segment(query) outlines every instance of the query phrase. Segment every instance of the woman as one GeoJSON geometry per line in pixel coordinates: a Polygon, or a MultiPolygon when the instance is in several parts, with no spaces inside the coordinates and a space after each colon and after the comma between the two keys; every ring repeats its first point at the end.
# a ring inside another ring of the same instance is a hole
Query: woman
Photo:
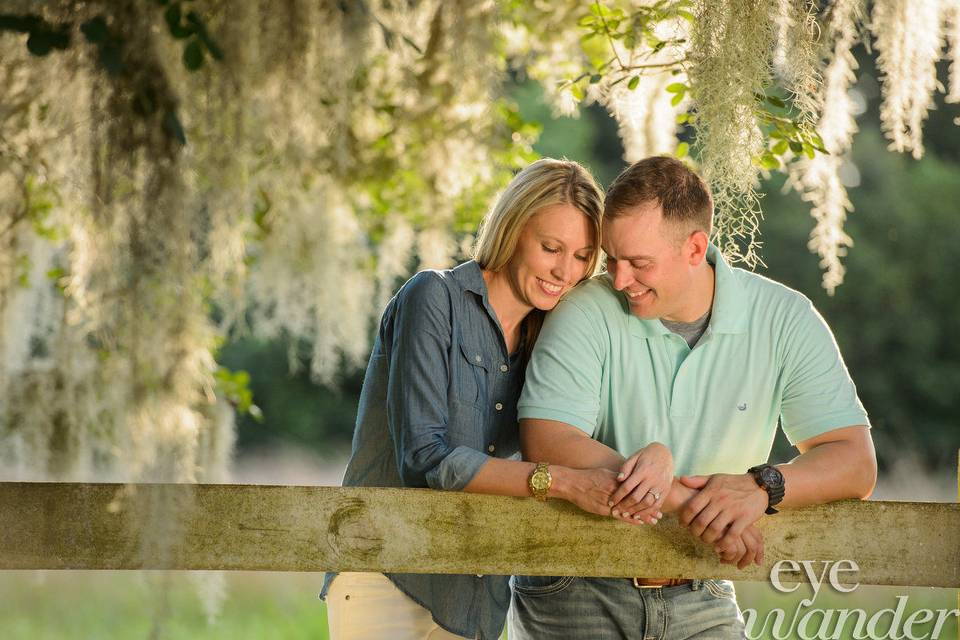
{"type": "MultiPolygon", "coordinates": [[[[401,288],[384,312],[363,385],[352,452],[343,485],[421,487],[530,497],[535,463],[519,461],[516,404],[522,387],[524,368],[545,315],[571,287],[595,272],[600,246],[601,191],[587,171],[576,162],[542,159],[518,173],[482,224],[473,259],[450,270],[420,272],[401,288]]],[[[346,573],[328,576],[325,585],[331,638],[498,638],[510,600],[508,578],[499,576],[346,573]]],[[[610,516],[609,498],[618,485],[615,472],[604,469],[576,470],[552,465],[548,495],[567,499],[588,511],[610,516]]]]}

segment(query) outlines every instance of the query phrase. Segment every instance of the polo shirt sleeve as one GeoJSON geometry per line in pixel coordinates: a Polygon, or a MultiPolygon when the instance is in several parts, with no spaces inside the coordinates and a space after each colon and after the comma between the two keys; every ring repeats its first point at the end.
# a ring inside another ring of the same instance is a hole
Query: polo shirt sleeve
{"type": "Polygon", "coordinates": [[[577,427],[592,436],[598,424],[602,375],[605,356],[604,341],[605,332],[595,320],[576,304],[565,299],[546,317],[526,371],[525,383],[518,406],[518,419],[542,419],[558,421],[577,427]]]}
{"type": "Polygon", "coordinates": [[[838,428],[859,425],[870,426],[866,412],[857,395],[855,386],[844,363],[838,346],[826,322],[809,301],[804,298],[791,315],[791,324],[785,340],[784,380],[780,424],[791,445],[838,428]]]}

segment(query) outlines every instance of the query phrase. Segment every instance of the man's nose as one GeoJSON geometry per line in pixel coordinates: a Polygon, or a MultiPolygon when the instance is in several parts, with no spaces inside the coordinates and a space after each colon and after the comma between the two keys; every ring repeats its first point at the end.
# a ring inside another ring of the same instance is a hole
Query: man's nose
{"type": "Polygon", "coordinates": [[[623,268],[618,265],[613,271],[613,281],[614,287],[617,291],[621,291],[627,287],[632,281],[632,277],[628,269],[623,268]]]}

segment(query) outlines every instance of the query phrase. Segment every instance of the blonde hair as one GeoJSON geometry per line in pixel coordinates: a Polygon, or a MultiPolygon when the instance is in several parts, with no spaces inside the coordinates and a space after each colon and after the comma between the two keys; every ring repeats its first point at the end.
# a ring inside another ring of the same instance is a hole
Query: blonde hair
{"type": "Polygon", "coordinates": [[[532,216],[544,208],[558,204],[571,204],[587,217],[593,230],[592,244],[593,250],[587,271],[587,276],[595,274],[600,252],[600,234],[603,205],[603,193],[589,172],[581,165],[575,161],[544,158],[531,164],[517,174],[481,223],[473,253],[473,257],[483,270],[498,271],[507,265],[514,253],[523,228],[532,216]]]}
{"type": "MultiPolygon", "coordinates": [[[[544,158],[531,164],[516,175],[481,223],[472,256],[482,269],[496,272],[507,265],[515,253],[519,238],[525,225],[539,211],[555,204],[569,204],[588,217],[592,231],[591,243],[593,248],[584,278],[596,274],[601,250],[601,222],[603,210],[603,193],[590,173],[581,165],[575,161],[544,158]]],[[[523,324],[525,336],[524,361],[528,360],[542,325],[545,313],[535,308],[526,317],[523,324]]]]}

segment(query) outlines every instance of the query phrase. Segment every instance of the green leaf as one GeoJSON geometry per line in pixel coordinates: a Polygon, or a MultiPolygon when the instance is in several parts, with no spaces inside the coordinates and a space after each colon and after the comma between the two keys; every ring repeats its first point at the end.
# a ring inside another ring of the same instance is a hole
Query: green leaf
{"type": "Polygon", "coordinates": [[[594,24],[596,20],[596,16],[591,14],[585,14],[577,21],[577,25],[581,27],[586,27],[594,24]]]}
{"type": "Polygon", "coordinates": [[[765,98],[767,102],[773,105],[781,108],[785,108],[786,106],[785,102],[777,96],[773,95],[767,95],[765,98]]]}
{"type": "Polygon", "coordinates": [[[98,47],[99,51],[99,60],[101,64],[110,75],[119,75],[124,69],[120,48],[114,43],[109,42],[98,47]]]}
{"type": "Polygon", "coordinates": [[[26,15],[22,15],[0,14],[0,31],[15,31],[21,33],[31,33],[42,28],[42,24],[41,20],[38,16],[30,14],[26,15]]]}
{"type": "Polygon", "coordinates": [[[629,90],[633,90],[637,88],[638,84],[639,84],[640,78],[639,76],[633,76],[629,81],[627,86],[629,90]]]}
{"type": "Polygon", "coordinates": [[[589,80],[590,84],[594,84],[599,83],[602,79],[602,75],[598,74],[594,74],[592,75],[591,75],[589,80]]]}
{"type": "Polygon", "coordinates": [[[682,158],[687,156],[689,152],[689,144],[686,142],[680,142],[677,146],[675,153],[676,158],[682,158]]]}
{"type": "Polygon", "coordinates": [[[789,145],[790,149],[795,153],[802,153],[804,149],[803,148],[803,144],[799,142],[794,140],[790,140],[789,145]]]}
{"type": "Polygon", "coordinates": [[[677,106],[683,100],[684,96],[685,95],[681,93],[677,93],[671,100],[671,105],[673,106],[677,106]]]}
{"type": "Polygon", "coordinates": [[[772,154],[768,152],[762,155],[759,161],[761,166],[766,169],[771,170],[775,170],[780,168],[780,161],[772,154]]]}
{"type": "Polygon", "coordinates": [[[584,99],[585,95],[583,89],[577,84],[573,84],[570,88],[570,92],[576,100],[581,101],[584,99]]]}
{"type": "Polygon", "coordinates": [[[687,91],[687,85],[681,82],[671,83],[672,84],[667,85],[666,90],[667,92],[679,94],[681,95],[687,91]]]}
{"type": "Polygon", "coordinates": [[[190,71],[195,71],[202,67],[204,60],[204,56],[203,49],[198,39],[193,39],[186,46],[183,53],[183,65],[190,71]]]}
{"type": "Polygon", "coordinates": [[[105,19],[99,15],[81,24],[80,29],[89,43],[98,44],[105,42],[109,36],[109,31],[105,19]]]}
{"type": "Polygon", "coordinates": [[[681,10],[677,10],[677,15],[685,19],[689,22],[694,23],[696,20],[694,14],[688,11],[680,9],[681,10]]]}
{"type": "Polygon", "coordinates": [[[35,32],[31,33],[27,41],[27,49],[32,55],[41,57],[46,55],[52,50],[52,45],[47,37],[42,33],[35,32]]]}
{"type": "Polygon", "coordinates": [[[149,86],[135,93],[132,103],[133,109],[136,114],[142,117],[146,117],[153,114],[156,110],[158,105],[155,90],[149,86]]]}
{"type": "Polygon", "coordinates": [[[689,113],[681,113],[676,116],[676,123],[679,124],[684,124],[688,122],[689,118],[689,113]]]}
{"type": "Polygon", "coordinates": [[[176,2],[167,8],[164,13],[164,18],[171,32],[176,28],[180,28],[181,24],[182,15],[180,3],[176,2]]]}
{"type": "Polygon", "coordinates": [[[610,10],[605,6],[599,3],[595,2],[590,6],[590,12],[594,15],[600,17],[610,15],[610,10]]]}
{"type": "Polygon", "coordinates": [[[183,128],[177,116],[174,111],[168,110],[165,115],[162,124],[164,131],[182,145],[186,145],[187,141],[183,128]]]}
{"type": "MultiPolygon", "coordinates": [[[[195,11],[189,11],[186,17],[188,25],[197,35],[202,43],[207,49],[213,58],[219,61],[223,59],[223,51],[210,36],[203,21],[195,11]]],[[[405,36],[401,37],[408,45],[413,47],[419,54],[423,53],[417,45],[411,40],[405,36]]]]}
{"type": "Polygon", "coordinates": [[[27,42],[27,48],[30,53],[36,56],[44,56],[54,49],[64,50],[68,48],[70,43],[69,30],[69,25],[55,30],[44,28],[31,32],[27,42]]]}
{"type": "Polygon", "coordinates": [[[815,157],[815,152],[814,148],[811,144],[807,143],[803,143],[802,146],[804,152],[810,160],[815,157]]]}
{"type": "Polygon", "coordinates": [[[194,29],[188,26],[182,24],[182,13],[180,3],[171,4],[163,14],[167,23],[170,34],[177,39],[184,39],[194,34],[194,29]]]}
{"type": "Polygon", "coordinates": [[[783,155],[787,150],[789,146],[787,141],[780,139],[772,148],[772,152],[777,155],[783,155]]]}

